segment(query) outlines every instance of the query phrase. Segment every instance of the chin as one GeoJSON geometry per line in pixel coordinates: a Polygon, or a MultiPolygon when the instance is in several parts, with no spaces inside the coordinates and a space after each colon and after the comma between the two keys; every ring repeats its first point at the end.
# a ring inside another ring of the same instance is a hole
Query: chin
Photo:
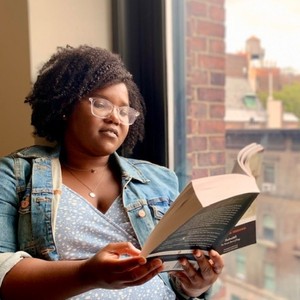
{"type": "Polygon", "coordinates": [[[102,147],[100,149],[99,147],[96,151],[96,154],[100,156],[107,156],[112,154],[119,148],[115,147],[102,147]]]}

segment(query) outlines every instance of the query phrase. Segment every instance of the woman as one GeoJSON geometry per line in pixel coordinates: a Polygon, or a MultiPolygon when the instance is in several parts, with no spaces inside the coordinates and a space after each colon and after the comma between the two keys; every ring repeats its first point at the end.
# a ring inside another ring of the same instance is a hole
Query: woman
{"type": "Polygon", "coordinates": [[[42,68],[30,94],[25,101],[32,107],[32,122],[36,135],[56,144],[54,148],[35,146],[23,149],[1,159],[0,164],[0,248],[0,295],[1,299],[110,299],[169,299],[205,296],[206,292],[217,278],[223,267],[223,260],[217,252],[211,251],[209,260],[197,249],[194,254],[199,266],[198,271],[185,259],[181,260],[184,272],[162,273],[163,267],[161,259],[148,261],[139,255],[141,246],[160,217],[168,208],[178,193],[177,179],[174,173],[166,168],[143,161],[123,158],[116,153],[117,149],[131,151],[136,143],[143,138],[144,104],[138,89],[119,57],[106,50],[84,46],[76,48],[61,48],[42,68]]]}

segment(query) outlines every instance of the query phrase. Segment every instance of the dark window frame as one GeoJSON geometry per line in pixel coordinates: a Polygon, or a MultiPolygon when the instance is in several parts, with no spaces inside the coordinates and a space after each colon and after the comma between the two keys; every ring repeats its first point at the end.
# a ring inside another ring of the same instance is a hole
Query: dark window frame
{"type": "MultiPolygon", "coordinates": [[[[145,122],[145,138],[143,142],[137,145],[131,157],[147,160],[161,165],[168,166],[168,137],[167,116],[168,112],[167,101],[166,53],[165,22],[165,0],[159,0],[143,1],[141,0],[112,0],[113,40],[113,51],[120,55],[129,71],[133,74],[134,79],[138,86],[145,100],[147,111],[145,122]]],[[[129,156],[128,152],[123,154],[129,156]]]]}

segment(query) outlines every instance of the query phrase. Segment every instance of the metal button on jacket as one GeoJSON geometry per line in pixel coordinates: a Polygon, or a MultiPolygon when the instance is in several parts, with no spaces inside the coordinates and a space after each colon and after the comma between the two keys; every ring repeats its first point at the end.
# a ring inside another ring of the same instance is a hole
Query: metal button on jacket
{"type": "Polygon", "coordinates": [[[146,214],[144,210],[140,210],[138,213],[139,217],[143,218],[147,215],[146,214]]]}

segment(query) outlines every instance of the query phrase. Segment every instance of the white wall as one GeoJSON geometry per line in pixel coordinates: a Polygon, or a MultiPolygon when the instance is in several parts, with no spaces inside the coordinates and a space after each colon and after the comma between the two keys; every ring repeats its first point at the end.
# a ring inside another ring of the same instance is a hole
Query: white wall
{"type": "Polygon", "coordinates": [[[0,156],[17,149],[30,144],[34,141],[30,133],[32,131],[29,118],[30,114],[30,110],[28,106],[23,103],[30,87],[29,41],[27,4],[26,0],[19,0],[15,1],[7,0],[0,0],[0,41],[1,45],[0,50],[0,156]]]}
{"type": "Polygon", "coordinates": [[[111,49],[112,45],[111,10],[111,0],[0,0],[0,7],[1,44],[0,51],[0,79],[1,84],[0,91],[0,156],[4,155],[19,148],[24,147],[39,141],[33,139],[32,134],[33,129],[30,125],[30,108],[23,102],[30,89],[30,84],[35,80],[37,71],[41,66],[56,50],[57,46],[75,45],[86,44],[111,49]]]}
{"type": "Polygon", "coordinates": [[[65,45],[77,46],[81,44],[88,44],[94,46],[99,46],[104,48],[111,49],[111,15],[110,0],[28,0],[30,43],[31,75],[34,80],[37,71],[40,67],[56,50],[57,46],[67,46],[65,45]]]}

